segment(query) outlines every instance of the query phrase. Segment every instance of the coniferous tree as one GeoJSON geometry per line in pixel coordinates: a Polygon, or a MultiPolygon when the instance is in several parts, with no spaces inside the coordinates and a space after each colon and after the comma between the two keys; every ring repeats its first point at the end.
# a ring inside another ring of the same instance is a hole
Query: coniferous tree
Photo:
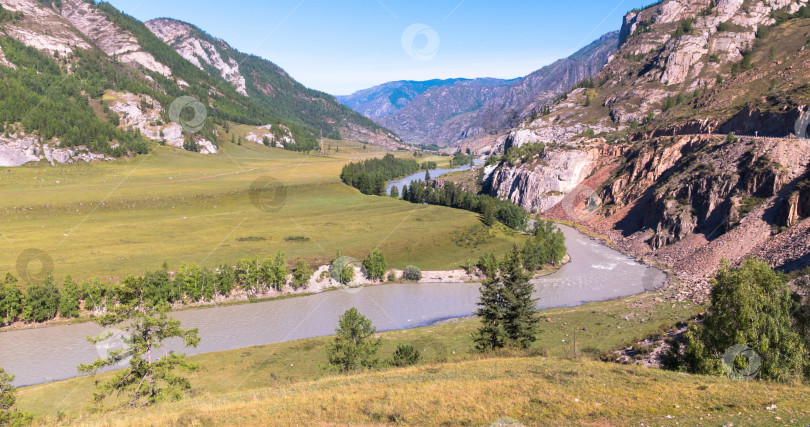
{"type": "Polygon", "coordinates": [[[521,256],[518,246],[514,246],[503,262],[501,268],[501,279],[503,283],[503,298],[506,302],[504,320],[505,329],[509,342],[522,348],[528,348],[536,339],[538,320],[535,315],[536,303],[532,297],[534,288],[530,281],[530,277],[523,268],[521,256]]]}
{"type": "Polygon", "coordinates": [[[500,280],[498,264],[494,254],[488,253],[483,256],[477,265],[485,276],[480,289],[480,299],[478,303],[479,308],[476,313],[482,323],[475,338],[476,348],[479,352],[502,348],[506,345],[506,331],[503,321],[506,309],[500,280]]]}
{"type": "Polygon", "coordinates": [[[475,339],[477,351],[484,351],[511,346],[528,348],[536,339],[538,321],[535,315],[536,305],[532,297],[534,289],[529,280],[529,276],[523,268],[519,249],[515,245],[500,265],[492,254],[487,254],[479,260],[478,267],[486,277],[481,286],[479,308],[476,312],[482,323],[475,339]]]}
{"type": "Polygon", "coordinates": [[[356,372],[364,368],[372,368],[378,365],[377,353],[383,341],[372,337],[377,332],[371,321],[360,313],[357,309],[353,307],[340,316],[335,337],[327,348],[327,355],[330,365],[339,372],[356,372]]]}
{"type": "MultiPolygon", "coordinates": [[[[129,367],[117,372],[107,381],[99,382],[92,399],[99,403],[112,394],[128,393],[130,397],[129,406],[136,406],[143,400],[150,404],[166,398],[178,397],[183,392],[192,388],[188,379],[177,374],[178,370],[193,371],[197,369],[197,365],[187,362],[184,353],[171,351],[159,358],[157,351],[165,345],[165,341],[172,338],[179,338],[185,347],[195,347],[199,344],[198,329],[182,329],[180,321],[168,317],[169,305],[165,303],[153,308],[145,300],[143,281],[131,280],[125,282],[117,291],[117,305],[110,307],[106,314],[97,318],[96,322],[103,327],[118,326],[125,335],[125,348],[112,351],[90,364],[78,365],[79,372],[96,374],[101,369],[116,365],[129,357],[129,367]]],[[[109,338],[111,333],[106,333],[93,338],[87,338],[91,343],[96,344],[109,338]]]]}

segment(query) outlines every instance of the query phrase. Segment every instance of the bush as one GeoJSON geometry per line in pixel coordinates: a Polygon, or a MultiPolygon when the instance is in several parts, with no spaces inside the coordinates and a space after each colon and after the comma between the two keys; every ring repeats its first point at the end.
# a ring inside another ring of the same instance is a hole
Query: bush
{"type": "Polygon", "coordinates": [[[421,270],[414,266],[407,266],[404,271],[403,276],[404,279],[410,281],[418,281],[422,279],[422,275],[421,270]]]}
{"type": "Polygon", "coordinates": [[[785,276],[775,271],[765,262],[748,257],[739,268],[731,267],[726,263],[718,272],[713,282],[711,297],[711,306],[702,324],[692,326],[686,333],[682,352],[677,347],[675,356],[691,373],[753,377],[785,382],[790,382],[802,377],[806,362],[807,351],[793,324],[791,313],[797,306],[785,276]],[[757,356],[761,364],[748,371],[744,362],[736,359],[732,363],[723,358],[735,347],[746,349],[757,356]]]}
{"type": "Polygon", "coordinates": [[[371,280],[381,280],[385,277],[385,273],[387,269],[387,262],[384,254],[378,248],[374,248],[370,254],[363,260],[363,266],[367,278],[371,280]]]}
{"type": "Polygon", "coordinates": [[[393,354],[391,363],[393,366],[402,367],[416,365],[421,359],[421,354],[411,344],[399,344],[396,350],[393,354]]]}

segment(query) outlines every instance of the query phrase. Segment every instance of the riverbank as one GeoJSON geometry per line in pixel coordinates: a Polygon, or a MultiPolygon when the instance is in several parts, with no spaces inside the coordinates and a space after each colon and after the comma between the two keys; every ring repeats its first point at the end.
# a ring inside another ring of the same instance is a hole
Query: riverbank
{"type": "MultiPolygon", "coordinates": [[[[532,351],[549,357],[582,360],[595,359],[602,354],[622,347],[635,337],[642,337],[657,333],[663,324],[671,324],[694,317],[702,308],[690,303],[674,303],[658,301],[659,294],[651,292],[615,300],[586,304],[581,306],[547,309],[539,312],[541,332],[532,351]]],[[[230,393],[251,393],[267,387],[284,387],[332,377],[320,367],[328,363],[325,349],[331,338],[327,336],[190,356],[189,360],[202,366],[199,371],[189,375],[194,391],[190,397],[201,402],[215,400],[230,393]]],[[[384,340],[380,352],[381,359],[387,359],[399,344],[412,344],[422,355],[424,364],[434,368],[440,363],[465,361],[471,357],[470,350],[474,345],[472,338],[480,323],[474,319],[466,319],[426,327],[382,332],[377,335],[384,340]]],[[[19,408],[53,419],[61,414],[63,422],[89,415],[88,403],[94,387],[95,378],[82,377],[69,380],[20,388],[19,408]]],[[[105,379],[110,373],[99,374],[96,379],[105,379]]],[[[39,418],[38,423],[47,424],[49,419],[39,418]]],[[[166,403],[156,408],[166,408],[174,404],[166,403]]],[[[612,370],[619,365],[609,365],[612,370]]]]}
{"type": "MultiPolygon", "coordinates": [[[[355,307],[375,323],[379,330],[398,330],[422,327],[447,319],[468,316],[475,312],[480,296],[477,284],[463,283],[458,270],[452,274],[442,273],[446,283],[393,283],[337,288],[323,279],[318,292],[304,297],[287,297],[268,302],[249,304],[243,301],[239,304],[202,307],[174,312],[173,316],[188,328],[199,328],[201,343],[197,348],[185,349],[188,354],[200,354],[328,335],[333,334],[336,319],[349,308],[355,307]]],[[[560,226],[565,236],[571,260],[556,271],[533,280],[538,310],[554,307],[575,307],[589,302],[613,300],[642,293],[655,287],[657,270],[649,268],[599,243],[569,227],[560,226]]],[[[76,365],[97,359],[99,349],[87,343],[86,337],[102,333],[102,329],[93,322],[27,330],[15,330],[0,334],[0,365],[17,376],[17,385],[40,384],[76,376],[76,365]]],[[[167,350],[179,351],[184,349],[170,346],[167,350]]]]}
{"type": "MultiPolygon", "coordinates": [[[[213,300],[193,303],[177,303],[172,306],[172,312],[219,307],[226,307],[275,301],[293,298],[310,296],[330,291],[355,290],[366,287],[413,283],[432,284],[479,283],[484,277],[475,274],[471,274],[462,269],[421,271],[423,278],[416,282],[409,282],[403,278],[404,270],[389,270],[397,278],[393,281],[373,281],[363,277],[361,268],[356,267],[355,272],[357,279],[346,285],[328,277],[329,266],[320,266],[312,276],[306,288],[296,289],[289,285],[285,286],[281,291],[269,290],[253,294],[240,290],[236,290],[226,297],[218,296],[213,300]]],[[[0,328],[0,333],[64,325],[81,324],[95,321],[95,314],[84,311],[80,317],[68,319],[55,318],[49,321],[38,323],[31,323],[19,322],[0,328]]],[[[571,260],[567,254],[565,260],[557,267],[547,267],[535,273],[533,280],[552,274],[557,271],[571,260]]]]}

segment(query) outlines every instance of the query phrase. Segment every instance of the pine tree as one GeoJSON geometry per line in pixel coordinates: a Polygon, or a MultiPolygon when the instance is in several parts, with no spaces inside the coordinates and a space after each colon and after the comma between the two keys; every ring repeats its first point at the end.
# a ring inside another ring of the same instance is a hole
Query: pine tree
{"type": "Polygon", "coordinates": [[[327,348],[327,355],[330,365],[341,373],[356,372],[363,368],[373,368],[378,364],[377,353],[383,341],[372,337],[377,332],[371,321],[360,313],[357,309],[353,307],[340,316],[335,338],[327,348]]]}
{"type": "Polygon", "coordinates": [[[501,278],[503,282],[503,297],[506,303],[506,309],[504,315],[504,323],[507,336],[510,342],[522,348],[528,348],[536,339],[538,320],[535,315],[536,303],[532,298],[534,288],[530,281],[530,277],[523,268],[521,254],[516,244],[506,257],[501,267],[501,278]]]}
{"type": "Polygon", "coordinates": [[[399,198],[399,190],[397,186],[392,186],[391,191],[390,189],[390,194],[392,197],[399,198]]]}
{"type": "Polygon", "coordinates": [[[486,277],[482,284],[479,305],[476,315],[480,318],[482,325],[475,338],[476,348],[479,352],[511,346],[528,348],[536,339],[538,321],[535,315],[535,302],[532,298],[533,288],[528,275],[523,268],[520,253],[516,245],[507,255],[500,265],[493,254],[485,254],[478,263],[478,267],[486,277]]]}
{"type": "MultiPolygon", "coordinates": [[[[197,329],[182,329],[179,321],[166,315],[170,308],[166,302],[154,308],[145,303],[143,280],[127,282],[117,290],[118,305],[112,307],[108,313],[95,320],[102,327],[118,325],[125,335],[125,348],[109,352],[106,356],[90,364],[78,365],[78,371],[84,373],[96,373],[103,368],[114,366],[129,357],[129,365],[126,369],[116,372],[109,380],[97,383],[97,389],[93,396],[94,401],[99,402],[114,394],[130,393],[129,406],[136,406],[143,398],[148,403],[153,403],[165,397],[178,397],[182,392],[191,389],[190,381],[174,372],[178,370],[195,371],[198,365],[187,362],[183,353],[171,351],[159,358],[157,351],[165,345],[165,341],[172,338],[180,338],[185,347],[196,347],[200,341],[197,329]]],[[[96,344],[109,338],[111,333],[107,333],[88,339],[91,343],[96,344]]]]}

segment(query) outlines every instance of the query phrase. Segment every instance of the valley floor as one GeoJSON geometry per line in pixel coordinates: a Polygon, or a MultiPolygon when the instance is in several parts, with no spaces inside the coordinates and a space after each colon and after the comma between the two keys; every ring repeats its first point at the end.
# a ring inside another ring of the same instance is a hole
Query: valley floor
{"type": "Polygon", "coordinates": [[[599,356],[628,346],[641,339],[663,333],[676,322],[688,320],[705,309],[698,304],[665,300],[662,293],[654,292],[622,299],[539,312],[542,331],[534,348],[527,353],[494,355],[485,359],[471,353],[473,332],[479,327],[475,319],[459,319],[431,327],[380,333],[385,342],[380,354],[384,360],[401,343],[411,344],[421,352],[425,361],[417,367],[367,372],[351,376],[334,376],[321,369],[327,363],[325,349],[330,336],[190,357],[202,367],[190,377],[195,391],[182,400],[134,410],[126,409],[100,409],[89,405],[94,379],[87,377],[20,389],[19,408],[37,414],[38,424],[130,425],[210,425],[214,424],[281,425],[327,423],[373,425],[489,425],[506,416],[528,425],[561,425],[580,424],[623,425],[643,423],[659,425],[692,424],[778,425],[810,422],[810,388],[679,374],[635,365],[622,365],[597,361],[599,356]]]}

